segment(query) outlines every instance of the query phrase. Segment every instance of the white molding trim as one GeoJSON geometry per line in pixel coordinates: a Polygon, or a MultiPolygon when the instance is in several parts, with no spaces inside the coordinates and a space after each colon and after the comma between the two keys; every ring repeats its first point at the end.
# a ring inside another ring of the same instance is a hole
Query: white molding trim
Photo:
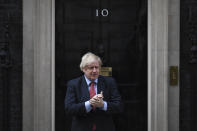
{"type": "Polygon", "coordinates": [[[148,0],[148,131],[167,131],[168,129],[168,0],[148,0]]]}
{"type": "Polygon", "coordinates": [[[23,42],[23,58],[24,63],[23,68],[23,112],[23,131],[55,131],[55,70],[55,11],[55,0],[23,0],[23,35],[24,35],[23,42]],[[26,51],[28,48],[31,52],[26,51]]]}

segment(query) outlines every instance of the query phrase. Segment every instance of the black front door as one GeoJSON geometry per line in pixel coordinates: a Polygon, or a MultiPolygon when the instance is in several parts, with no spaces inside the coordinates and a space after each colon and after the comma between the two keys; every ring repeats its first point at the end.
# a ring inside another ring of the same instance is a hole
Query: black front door
{"type": "Polygon", "coordinates": [[[1,0],[0,3],[0,131],[21,131],[22,129],[22,114],[23,114],[22,110],[23,108],[22,104],[23,100],[23,90],[22,92],[23,86],[23,77],[22,79],[23,71],[23,36],[22,28],[23,24],[22,5],[22,1],[20,0],[5,0],[7,1],[1,0]]]}
{"type": "Polygon", "coordinates": [[[90,51],[98,55],[102,58],[104,67],[112,67],[112,75],[116,80],[118,84],[118,88],[121,94],[125,106],[123,113],[114,117],[114,121],[116,124],[117,131],[147,131],[147,54],[147,1],[145,0],[90,0],[56,0],[56,68],[56,120],[55,118],[56,126],[56,131],[70,131],[71,118],[65,115],[64,108],[64,100],[66,89],[66,82],[71,79],[80,76],[82,73],[79,68],[80,61],[83,54],[90,51]]]}
{"type": "Polygon", "coordinates": [[[180,112],[179,117],[180,127],[180,131],[196,131],[197,129],[197,1],[193,1],[193,0],[189,1],[185,0],[181,0],[180,3],[180,55],[180,104],[180,108],[179,106],[180,112]]]}

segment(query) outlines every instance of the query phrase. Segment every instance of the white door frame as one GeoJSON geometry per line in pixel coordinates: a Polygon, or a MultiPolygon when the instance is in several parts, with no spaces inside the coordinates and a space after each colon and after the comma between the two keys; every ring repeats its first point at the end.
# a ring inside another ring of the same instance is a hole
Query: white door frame
{"type": "MultiPolygon", "coordinates": [[[[55,0],[23,0],[23,131],[55,131],[55,61],[55,0]]],[[[168,0],[148,0],[148,131],[168,131],[168,124],[167,120],[168,114],[168,89],[167,91],[168,83],[168,14],[168,0]]]]}

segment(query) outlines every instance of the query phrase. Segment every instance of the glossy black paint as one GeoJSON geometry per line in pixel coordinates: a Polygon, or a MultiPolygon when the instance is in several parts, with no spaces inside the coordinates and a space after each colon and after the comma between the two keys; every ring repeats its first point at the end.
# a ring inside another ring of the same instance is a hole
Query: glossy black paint
{"type": "Polygon", "coordinates": [[[180,18],[181,23],[180,24],[180,115],[179,119],[180,125],[180,131],[192,131],[197,130],[197,1],[193,0],[181,0],[180,9],[180,18]]]}
{"type": "Polygon", "coordinates": [[[133,1],[127,0],[82,0],[84,1],[76,0],[56,0],[56,39],[56,59],[56,116],[55,122],[56,126],[56,131],[60,131],[64,130],[69,131],[70,127],[70,117],[65,115],[64,108],[64,100],[66,89],[66,82],[69,80],[79,76],[82,74],[79,68],[81,57],[86,52],[90,51],[100,56],[104,62],[103,66],[107,66],[112,67],[112,76],[116,79],[125,107],[123,113],[113,117],[116,124],[117,131],[147,131],[147,1],[143,0],[137,0],[133,1]]]}

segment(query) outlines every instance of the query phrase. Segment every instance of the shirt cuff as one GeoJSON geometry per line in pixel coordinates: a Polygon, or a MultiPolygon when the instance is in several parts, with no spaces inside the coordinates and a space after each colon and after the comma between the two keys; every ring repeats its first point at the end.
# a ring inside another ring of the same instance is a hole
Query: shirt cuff
{"type": "Polygon", "coordinates": [[[91,111],[92,108],[90,102],[88,101],[86,101],[85,104],[86,111],[87,113],[91,111]]]}
{"type": "Polygon", "coordinates": [[[104,108],[103,106],[102,110],[107,111],[107,103],[108,102],[104,101],[104,108]]]}

